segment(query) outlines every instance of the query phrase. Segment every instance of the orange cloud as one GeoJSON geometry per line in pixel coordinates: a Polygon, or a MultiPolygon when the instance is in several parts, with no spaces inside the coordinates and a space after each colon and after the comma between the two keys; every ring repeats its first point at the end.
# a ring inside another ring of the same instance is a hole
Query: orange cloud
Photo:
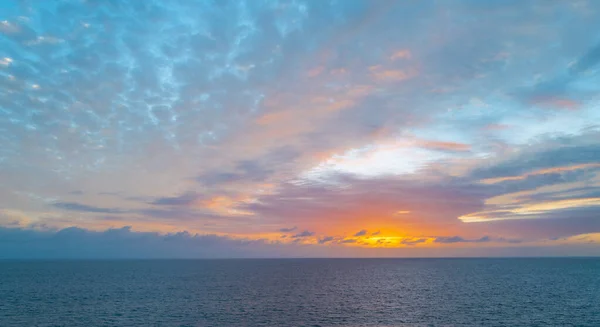
{"type": "Polygon", "coordinates": [[[460,220],[467,223],[474,222],[480,222],[501,220],[522,219],[529,219],[534,218],[542,214],[546,214],[553,211],[581,207],[589,207],[600,206],[600,198],[581,198],[577,199],[568,199],[531,203],[513,205],[509,206],[505,206],[500,209],[477,212],[459,216],[460,220]]]}
{"type": "Polygon", "coordinates": [[[309,100],[311,103],[317,105],[317,106],[312,109],[319,111],[323,110],[328,111],[336,111],[347,108],[351,107],[356,102],[351,98],[344,98],[340,99],[330,98],[322,96],[319,96],[309,100]]]}
{"type": "Polygon", "coordinates": [[[600,198],[580,198],[578,199],[569,199],[553,201],[549,201],[527,205],[511,210],[511,212],[518,214],[532,214],[549,211],[556,210],[571,208],[590,206],[600,206],[600,198]]]}
{"type": "Polygon", "coordinates": [[[202,207],[213,211],[217,213],[231,215],[252,215],[252,213],[245,211],[237,209],[235,208],[241,203],[251,201],[251,198],[248,196],[239,196],[235,198],[230,197],[226,196],[216,196],[201,202],[202,207]]]}
{"type": "Polygon", "coordinates": [[[484,179],[479,182],[486,184],[494,184],[507,181],[512,181],[523,180],[531,176],[550,174],[559,173],[570,171],[585,169],[596,168],[600,168],[600,164],[596,163],[591,163],[587,164],[581,164],[577,165],[567,166],[548,168],[537,170],[526,173],[522,175],[501,177],[484,179]]]}
{"type": "Polygon", "coordinates": [[[268,113],[261,116],[257,118],[256,122],[260,125],[267,125],[281,123],[279,122],[285,121],[295,114],[294,113],[290,111],[277,111],[279,112],[268,113]]]}
{"type": "Polygon", "coordinates": [[[578,244],[585,243],[583,244],[595,243],[600,244],[600,233],[587,233],[585,234],[581,234],[568,237],[558,240],[557,241],[561,243],[568,244],[574,244],[572,243],[578,244]]]}
{"type": "Polygon", "coordinates": [[[418,140],[417,145],[424,148],[433,150],[450,151],[462,152],[466,152],[471,150],[471,146],[467,144],[454,142],[440,141],[422,140],[418,140]]]}
{"type": "Polygon", "coordinates": [[[396,52],[390,57],[391,60],[404,59],[410,59],[412,56],[411,52],[408,50],[404,49],[396,52]]]}

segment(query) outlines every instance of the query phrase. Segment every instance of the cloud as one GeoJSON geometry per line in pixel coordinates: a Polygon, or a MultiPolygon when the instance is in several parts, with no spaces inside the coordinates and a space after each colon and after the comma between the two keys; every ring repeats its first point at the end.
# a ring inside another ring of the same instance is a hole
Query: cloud
{"type": "Polygon", "coordinates": [[[334,240],[334,237],[330,236],[325,236],[327,237],[324,237],[320,239],[319,239],[318,243],[321,244],[325,244],[330,242],[334,240]]]}
{"type": "Polygon", "coordinates": [[[409,70],[387,69],[383,68],[380,66],[374,66],[370,68],[373,77],[378,80],[382,81],[391,82],[395,82],[404,81],[412,78],[416,76],[417,72],[413,70],[409,70]]]}
{"type": "MultiPolygon", "coordinates": [[[[497,194],[486,199],[482,210],[458,217],[463,221],[468,222],[500,220],[548,219],[558,218],[569,219],[582,219],[598,209],[600,194],[600,180],[596,177],[600,169],[596,160],[597,146],[588,140],[597,136],[597,132],[594,131],[570,138],[554,137],[541,140],[499,162],[474,169],[471,176],[490,186],[497,194]]],[[[592,229],[597,227],[587,226],[592,229]]]]}
{"type": "Polygon", "coordinates": [[[361,230],[353,235],[356,237],[363,236],[367,234],[367,230],[363,230],[365,229],[361,230]]]}
{"type": "Polygon", "coordinates": [[[538,83],[532,88],[522,90],[516,93],[521,95],[528,101],[536,104],[545,105],[552,108],[573,110],[578,109],[582,106],[582,101],[572,98],[587,92],[579,90],[574,85],[580,80],[585,78],[586,74],[600,62],[600,44],[595,44],[576,60],[569,65],[559,74],[548,78],[538,83]]]}
{"type": "Polygon", "coordinates": [[[569,68],[570,74],[577,74],[582,73],[591,68],[597,65],[600,61],[600,44],[596,44],[596,45],[592,47],[569,68]]]}
{"type": "Polygon", "coordinates": [[[303,232],[296,234],[291,237],[296,238],[302,238],[311,237],[315,235],[315,232],[310,231],[306,230],[303,231],[303,232]]]}
{"type": "Polygon", "coordinates": [[[513,176],[507,176],[492,178],[484,179],[480,182],[487,184],[492,184],[509,181],[520,181],[532,176],[541,175],[554,174],[558,174],[566,172],[589,169],[595,169],[600,168],[600,163],[588,163],[584,164],[575,165],[560,167],[556,167],[534,170],[535,171],[526,172],[521,175],[513,176]]]}
{"type": "Polygon", "coordinates": [[[104,213],[115,214],[123,212],[123,210],[114,208],[109,208],[97,207],[78,203],[72,202],[57,202],[52,204],[54,207],[65,210],[84,212],[97,213],[104,213]]]}
{"type": "MultiPolygon", "coordinates": [[[[476,239],[466,239],[462,237],[458,236],[454,236],[450,237],[436,237],[434,241],[436,243],[486,243],[492,241],[492,239],[488,236],[484,236],[480,238],[476,239]]],[[[493,241],[497,241],[502,240],[504,239],[497,239],[493,241]]]]}
{"type": "Polygon", "coordinates": [[[260,249],[267,245],[263,240],[254,240],[234,239],[221,236],[192,234],[185,232],[165,234],[134,232],[128,227],[107,230],[99,232],[73,227],[55,231],[43,231],[0,227],[0,258],[6,259],[11,258],[178,258],[229,257],[260,255],[260,249]]]}
{"type": "Polygon", "coordinates": [[[422,243],[424,243],[428,240],[425,238],[418,238],[414,239],[403,239],[401,242],[401,244],[406,245],[414,245],[422,243]]]}
{"type": "Polygon", "coordinates": [[[150,203],[156,205],[179,205],[183,206],[190,205],[196,202],[202,198],[198,194],[192,193],[186,193],[180,196],[172,197],[162,197],[155,200],[150,203]]]}
{"type": "MultiPolygon", "coordinates": [[[[276,241],[269,241],[262,239],[236,238],[211,234],[198,234],[186,232],[178,232],[161,234],[157,233],[135,231],[128,226],[100,231],[95,231],[74,227],[57,230],[46,229],[42,227],[35,229],[0,227],[0,259],[119,259],[182,258],[241,258],[264,257],[400,257],[477,256],[532,256],[592,254],[597,252],[597,241],[600,234],[585,234],[569,238],[559,238],[548,240],[546,245],[521,245],[518,240],[497,239],[493,241],[512,243],[510,248],[500,247],[464,247],[444,248],[436,247],[433,252],[425,247],[414,246],[399,248],[368,248],[352,245],[358,242],[354,239],[343,239],[336,243],[336,238],[329,236],[321,238],[316,245],[291,243],[287,244],[276,241]]],[[[413,245],[424,242],[425,238],[403,239],[403,245],[413,245]]],[[[485,242],[485,238],[471,240],[471,242],[485,242]]]]}
{"type": "Polygon", "coordinates": [[[241,160],[232,165],[233,167],[224,171],[223,167],[214,170],[210,170],[197,177],[196,180],[203,185],[211,187],[227,185],[237,185],[247,183],[264,183],[277,173],[272,167],[281,165],[287,162],[292,161],[300,155],[293,147],[277,147],[264,154],[259,159],[241,160]]]}
{"type": "Polygon", "coordinates": [[[457,236],[452,236],[454,237],[437,237],[434,242],[439,243],[451,243],[468,242],[468,241],[461,237],[457,236]]]}
{"type": "Polygon", "coordinates": [[[452,142],[434,141],[426,140],[422,140],[418,142],[418,146],[429,149],[438,151],[461,152],[466,152],[470,150],[470,145],[461,143],[452,142]]]}
{"type": "Polygon", "coordinates": [[[542,140],[522,149],[514,155],[494,164],[476,168],[472,173],[472,177],[481,179],[517,176],[527,174],[531,175],[542,174],[572,170],[576,170],[596,167],[600,158],[600,145],[592,143],[588,141],[600,135],[595,132],[583,134],[573,138],[558,138],[542,140]]]}
{"type": "Polygon", "coordinates": [[[535,96],[530,100],[534,104],[557,109],[576,110],[580,108],[583,104],[578,101],[564,97],[560,97],[544,95],[535,96]]]}
{"type": "Polygon", "coordinates": [[[297,228],[295,225],[294,227],[288,228],[282,228],[278,230],[281,232],[282,232],[286,233],[295,231],[297,228]]]}
{"type": "Polygon", "coordinates": [[[394,53],[390,58],[391,60],[406,59],[411,59],[412,56],[410,51],[405,49],[401,50],[399,50],[394,53]]]}

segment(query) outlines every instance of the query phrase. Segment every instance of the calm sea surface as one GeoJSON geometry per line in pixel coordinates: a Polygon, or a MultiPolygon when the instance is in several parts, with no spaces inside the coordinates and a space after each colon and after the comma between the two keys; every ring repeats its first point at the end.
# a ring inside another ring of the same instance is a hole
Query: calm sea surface
{"type": "Polygon", "coordinates": [[[600,326],[600,259],[573,258],[569,259],[316,259],[260,260],[45,261],[29,262],[0,261],[0,326],[415,326],[600,326]]]}

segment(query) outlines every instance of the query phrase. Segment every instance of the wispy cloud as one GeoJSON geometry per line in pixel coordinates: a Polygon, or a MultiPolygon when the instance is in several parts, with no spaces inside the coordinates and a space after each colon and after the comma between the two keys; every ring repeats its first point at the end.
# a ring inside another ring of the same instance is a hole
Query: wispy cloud
{"type": "Polygon", "coordinates": [[[291,237],[296,238],[300,238],[311,237],[315,235],[315,232],[310,231],[306,230],[303,231],[303,232],[296,234],[291,237]]]}
{"type": "Polygon", "coordinates": [[[182,195],[173,197],[162,197],[154,200],[150,204],[157,205],[190,205],[198,201],[201,197],[194,193],[187,193],[182,195]]]}
{"type": "Polygon", "coordinates": [[[105,213],[114,214],[123,212],[124,211],[119,209],[113,208],[106,208],[93,206],[72,202],[57,202],[53,204],[54,207],[65,210],[85,212],[96,213],[105,213]]]}
{"type": "Polygon", "coordinates": [[[434,242],[439,243],[469,243],[467,242],[482,243],[489,242],[491,241],[490,237],[486,236],[484,236],[478,239],[464,239],[463,237],[457,236],[454,236],[450,237],[437,237],[434,242]]]}
{"type": "Polygon", "coordinates": [[[354,234],[355,237],[363,236],[367,234],[368,233],[366,229],[365,231],[364,229],[354,234]]]}
{"type": "Polygon", "coordinates": [[[294,227],[288,228],[282,228],[278,230],[281,232],[287,233],[295,231],[297,228],[295,225],[294,227]]]}

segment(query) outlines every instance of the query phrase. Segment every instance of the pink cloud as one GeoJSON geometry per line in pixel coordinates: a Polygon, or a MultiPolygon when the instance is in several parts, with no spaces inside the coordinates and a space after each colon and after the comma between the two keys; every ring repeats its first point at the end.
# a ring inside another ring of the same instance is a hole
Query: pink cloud
{"type": "Polygon", "coordinates": [[[535,105],[540,105],[550,107],[557,109],[570,110],[578,110],[582,104],[578,101],[567,98],[560,97],[554,96],[540,96],[532,99],[532,103],[535,105]]]}
{"type": "Polygon", "coordinates": [[[424,148],[433,150],[450,151],[463,152],[467,152],[471,150],[471,146],[469,144],[454,142],[442,141],[422,140],[418,140],[417,145],[424,148]]]}

